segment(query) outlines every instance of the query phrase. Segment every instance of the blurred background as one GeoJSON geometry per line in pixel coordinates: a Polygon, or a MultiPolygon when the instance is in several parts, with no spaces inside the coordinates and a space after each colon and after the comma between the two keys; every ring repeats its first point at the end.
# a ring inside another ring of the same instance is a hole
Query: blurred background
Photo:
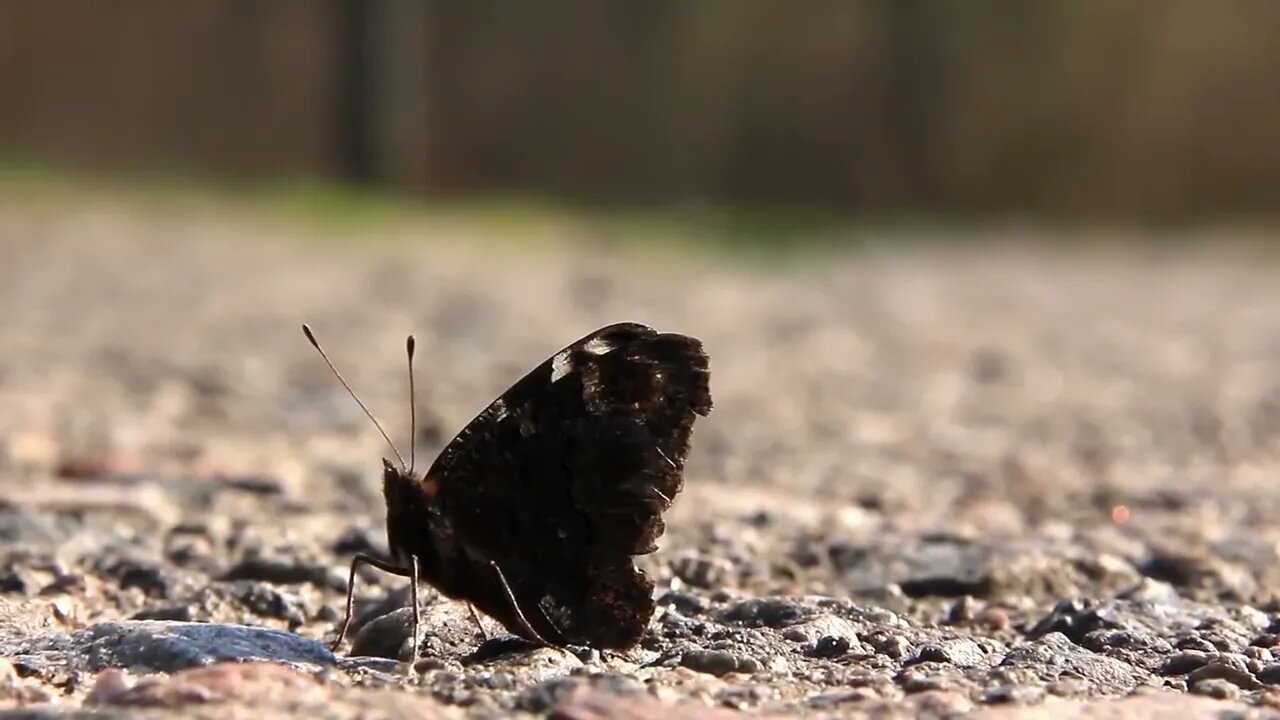
{"type": "MultiPolygon", "coordinates": [[[[1160,685],[1280,707],[1280,242],[1280,0],[0,0],[0,681],[16,628],[72,627],[122,617],[232,622],[334,637],[353,552],[383,552],[385,506],[378,480],[385,442],[297,330],[306,321],[397,445],[423,468],[485,405],[566,344],[610,322],[635,321],[701,338],[711,359],[714,413],[697,422],[684,492],[671,509],[660,551],[642,561],[675,611],[637,685],[737,708],[829,698],[853,704],[903,696],[1019,704],[1052,694],[1117,696],[1160,685]],[[722,668],[764,668],[776,687],[733,673],[712,686],[658,666],[703,643],[722,668]],[[895,612],[821,617],[771,601],[733,620],[754,597],[828,595],[895,612]],[[416,395],[409,399],[402,347],[407,333],[418,337],[416,395]],[[8,622],[4,603],[31,599],[23,624],[8,622]],[[765,615],[806,619],[803,634],[783,630],[765,615]]],[[[447,650],[429,695],[489,713],[567,689],[540,660],[501,666],[454,662],[477,646],[469,635],[447,650]]],[[[356,590],[384,612],[403,603],[404,580],[376,572],[356,590]]],[[[90,689],[75,661],[48,661],[50,697],[90,689]]],[[[458,609],[422,634],[434,639],[472,626],[458,609]]],[[[378,685],[325,673],[334,698],[378,685]]],[[[129,641],[93,634],[94,647],[127,648],[129,641]]]]}
{"type": "Polygon", "coordinates": [[[418,198],[528,197],[598,207],[783,211],[878,219],[1003,217],[1174,222],[1269,218],[1280,195],[1280,5],[1269,0],[1060,2],[1039,1],[815,0],[801,4],[764,0],[604,2],[562,0],[534,3],[410,0],[206,0],[190,3],[138,0],[106,6],[59,0],[0,2],[0,157],[9,168],[55,168],[240,181],[318,181],[365,186],[418,198]]]}

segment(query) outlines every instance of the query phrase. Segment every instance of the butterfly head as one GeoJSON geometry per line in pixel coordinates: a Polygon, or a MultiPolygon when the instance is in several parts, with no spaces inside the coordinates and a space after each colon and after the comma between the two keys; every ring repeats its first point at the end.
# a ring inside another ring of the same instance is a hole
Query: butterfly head
{"type": "Polygon", "coordinates": [[[399,563],[406,564],[410,555],[417,556],[424,573],[429,576],[431,567],[436,563],[436,547],[441,536],[445,531],[446,523],[441,515],[439,505],[430,478],[415,477],[405,468],[383,459],[383,491],[386,504],[386,518],[388,547],[399,563]]]}

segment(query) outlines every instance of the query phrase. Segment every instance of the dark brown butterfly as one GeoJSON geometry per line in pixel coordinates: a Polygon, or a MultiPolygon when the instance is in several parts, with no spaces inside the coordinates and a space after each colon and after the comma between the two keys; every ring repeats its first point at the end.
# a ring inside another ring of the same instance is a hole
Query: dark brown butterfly
{"type": "MultiPolygon", "coordinates": [[[[664,529],[662,514],[681,490],[694,419],[711,411],[708,359],[698,339],[659,332],[638,323],[620,323],[601,328],[562,349],[518,381],[461,430],[422,476],[384,459],[383,481],[391,562],[362,554],[353,558],[345,619],[335,649],[350,623],[355,570],[362,562],[410,579],[414,615],[413,636],[415,658],[418,646],[417,589],[419,577],[449,597],[465,601],[500,622],[511,633],[538,644],[625,648],[638,643],[654,613],[653,584],[634,564],[634,556],[651,553],[664,529]]],[[[407,343],[412,367],[413,337],[407,343]]],[[[306,325],[307,338],[320,349],[306,325]]]]}

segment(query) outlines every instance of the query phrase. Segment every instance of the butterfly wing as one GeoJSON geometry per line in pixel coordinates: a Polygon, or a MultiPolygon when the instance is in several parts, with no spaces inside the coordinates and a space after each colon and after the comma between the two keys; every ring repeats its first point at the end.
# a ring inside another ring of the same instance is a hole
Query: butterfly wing
{"type": "MultiPolygon", "coordinates": [[[[663,529],[662,514],[683,487],[683,470],[695,417],[711,412],[708,360],[699,341],[683,335],[659,333],[643,325],[626,323],[607,326],[573,343],[531,371],[471,422],[434,462],[424,482],[434,483],[440,504],[478,579],[486,572],[480,565],[494,562],[516,598],[520,613],[540,636],[552,642],[623,648],[637,642],[653,613],[652,584],[634,565],[633,556],[652,552],[663,529]]],[[[474,602],[518,634],[522,624],[491,578],[475,585],[487,587],[474,602]]]]}

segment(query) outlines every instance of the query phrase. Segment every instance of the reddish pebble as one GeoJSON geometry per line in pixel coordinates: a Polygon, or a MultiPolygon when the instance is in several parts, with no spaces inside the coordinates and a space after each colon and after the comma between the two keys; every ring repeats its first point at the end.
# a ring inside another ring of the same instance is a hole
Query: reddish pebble
{"type": "Polygon", "coordinates": [[[604,692],[582,687],[573,692],[570,697],[558,704],[549,716],[549,720],[605,720],[609,719],[642,720],[742,720],[746,718],[762,718],[757,715],[748,715],[725,708],[711,707],[689,702],[670,704],[643,693],[620,694],[604,692]]]}
{"type": "Polygon", "coordinates": [[[1008,628],[1010,624],[1010,619],[1006,611],[1001,608],[992,606],[988,606],[975,614],[973,618],[973,624],[994,631],[1000,631],[1008,628]]]}
{"type": "Polygon", "coordinates": [[[89,698],[89,703],[100,704],[156,706],[171,707],[185,704],[232,700],[267,700],[282,697],[282,689],[298,689],[305,693],[318,691],[319,685],[312,677],[279,664],[261,662],[223,663],[181,671],[168,676],[156,675],[135,680],[120,670],[108,670],[101,673],[89,698]]]}

